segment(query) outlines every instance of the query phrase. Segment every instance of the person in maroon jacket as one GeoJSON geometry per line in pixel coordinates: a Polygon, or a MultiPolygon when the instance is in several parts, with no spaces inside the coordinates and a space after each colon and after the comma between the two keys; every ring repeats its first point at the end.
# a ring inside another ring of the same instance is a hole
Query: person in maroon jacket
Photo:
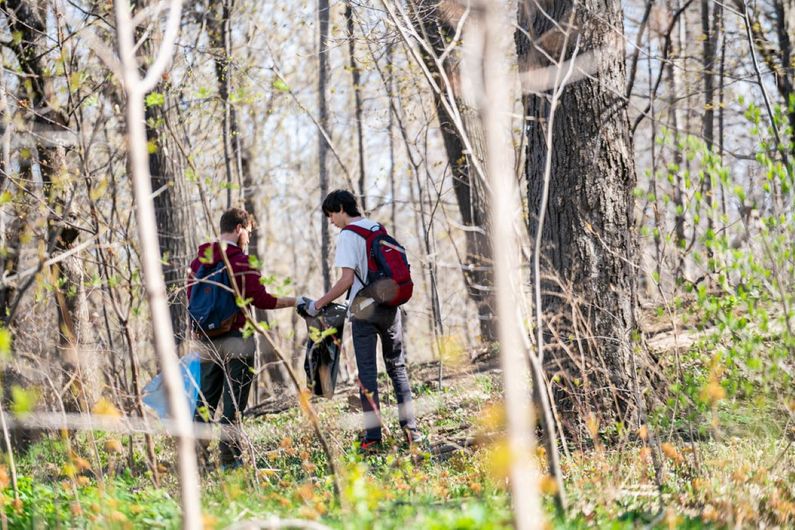
{"type": "MultiPolygon", "coordinates": [[[[222,410],[221,423],[230,426],[237,425],[246,407],[253,376],[254,355],[256,348],[254,337],[244,338],[242,332],[246,319],[241,310],[230,332],[210,339],[195,332],[192,346],[198,350],[202,359],[200,393],[194,421],[207,423],[213,419],[218,404],[222,399],[222,410]]],[[[232,208],[223,213],[220,220],[220,241],[202,244],[198,249],[197,256],[191,263],[187,291],[189,301],[197,272],[202,265],[213,266],[223,260],[221,242],[225,243],[226,254],[234,274],[235,281],[243,298],[251,300],[251,305],[264,310],[294,307],[296,299],[292,297],[276,297],[268,293],[260,281],[261,274],[250,265],[246,252],[253,226],[252,219],[244,209],[232,208]]],[[[240,437],[238,433],[219,442],[221,467],[237,467],[242,463],[240,437]]],[[[207,460],[206,445],[201,447],[201,456],[207,460]]]]}

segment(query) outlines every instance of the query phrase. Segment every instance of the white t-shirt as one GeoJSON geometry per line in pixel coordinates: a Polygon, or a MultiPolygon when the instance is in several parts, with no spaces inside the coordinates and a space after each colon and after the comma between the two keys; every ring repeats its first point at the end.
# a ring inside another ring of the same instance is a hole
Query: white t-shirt
{"type": "MultiPolygon", "coordinates": [[[[367,281],[368,263],[368,259],[366,243],[364,238],[352,231],[348,230],[342,230],[338,236],[335,257],[335,267],[342,268],[349,268],[355,271],[354,279],[348,300],[349,304],[354,299],[356,295],[364,286],[361,280],[367,281]]],[[[366,218],[363,218],[350,224],[371,230],[379,224],[366,218]]]]}

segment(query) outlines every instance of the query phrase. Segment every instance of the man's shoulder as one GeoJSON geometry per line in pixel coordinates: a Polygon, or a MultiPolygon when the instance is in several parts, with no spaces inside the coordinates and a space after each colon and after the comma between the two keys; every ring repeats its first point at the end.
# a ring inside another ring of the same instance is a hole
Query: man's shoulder
{"type": "Polygon", "coordinates": [[[350,224],[362,227],[367,229],[371,229],[377,225],[381,224],[377,222],[365,217],[350,224]]]}
{"type": "Polygon", "coordinates": [[[355,228],[358,228],[370,231],[379,226],[381,224],[366,218],[361,219],[356,221],[349,224],[348,226],[341,230],[340,235],[341,236],[346,233],[351,235],[358,234],[355,228]]]}

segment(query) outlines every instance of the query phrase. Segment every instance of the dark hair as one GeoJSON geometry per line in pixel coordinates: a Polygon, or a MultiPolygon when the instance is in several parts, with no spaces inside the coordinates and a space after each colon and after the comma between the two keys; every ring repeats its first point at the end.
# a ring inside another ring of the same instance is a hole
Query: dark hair
{"type": "Polygon", "coordinates": [[[248,229],[249,225],[253,225],[253,220],[244,209],[236,208],[231,208],[223,213],[220,219],[220,229],[221,233],[233,233],[238,224],[248,229]]]}
{"type": "Polygon", "coordinates": [[[357,217],[362,215],[358,209],[354,195],[350,191],[338,189],[328,194],[322,204],[322,210],[327,218],[332,213],[343,211],[348,215],[352,217],[357,217]]]}

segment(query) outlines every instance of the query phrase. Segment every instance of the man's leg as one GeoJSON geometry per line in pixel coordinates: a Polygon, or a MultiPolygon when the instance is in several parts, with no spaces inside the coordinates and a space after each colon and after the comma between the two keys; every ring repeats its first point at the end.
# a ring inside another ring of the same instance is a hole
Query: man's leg
{"type": "Polygon", "coordinates": [[[240,427],[240,421],[247,406],[250,389],[253,378],[253,358],[231,359],[226,365],[227,371],[223,395],[223,414],[221,420],[222,424],[231,426],[235,429],[230,439],[221,440],[219,447],[222,464],[232,464],[239,460],[242,452],[240,435],[237,431],[240,427]]]}
{"type": "MultiPolygon", "coordinates": [[[[212,421],[221,396],[224,384],[224,378],[223,369],[215,363],[211,361],[201,362],[200,373],[200,390],[194,415],[194,421],[201,423],[208,423],[212,421]]],[[[196,446],[200,460],[205,463],[209,460],[208,448],[209,442],[203,439],[197,441],[196,446]]]]}
{"type": "Polygon", "coordinates": [[[368,440],[381,440],[381,430],[377,378],[377,361],[376,352],[378,332],[375,326],[370,322],[354,318],[351,322],[353,344],[361,386],[360,391],[360,397],[364,414],[365,436],[368,440]]]}
{"type": "Polygon", "coordinates": [[[200,372],[201,376],[200,389],[193,421],[205,423],[212,421],[222,393],[224,381],[223,369],[217,364],[211,361],[201,362],[200,372]]]}
{"type": "Polygon", "coordinates": [[[247,404],[249,392],[253,377],[252,369],[256,343],[253,337],[245,339],[236,335],[230,335],[214,341],[217,347],[220,357],[226,360],[224,363],[222,416],[220,422],[225,425],[235,426],[231,435],[233,439],[221,440],[219,447],[222,464],[232,464],[239,460],[241,452],[239,441],[241,437],[233,431],[239,428],[239,420],[247,404]]]}
{"type": "Polygon", "coordinates": [[[410,383],[409,381],[403,344],[402,320],[400,310],[396,308],[383,308],[382,319],[379,319],[383,353],[387,372],[393,384],[398,405],[399,418],[401,429],[413,431],[417,429],[410,383]]]}

